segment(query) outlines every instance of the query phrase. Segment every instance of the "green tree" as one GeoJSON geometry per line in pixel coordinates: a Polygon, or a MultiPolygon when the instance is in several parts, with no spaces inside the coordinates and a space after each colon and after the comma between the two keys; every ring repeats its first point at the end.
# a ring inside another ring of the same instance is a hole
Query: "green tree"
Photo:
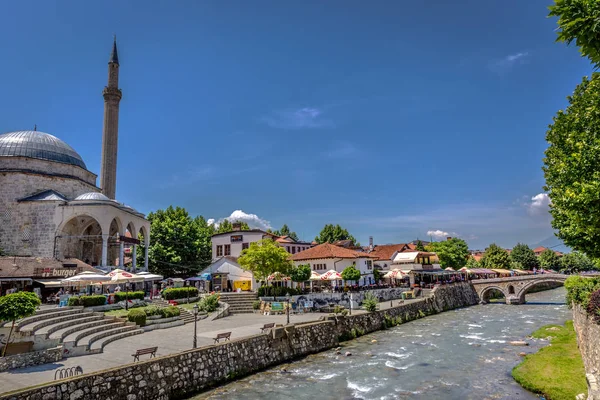
{"type": "Polygon", "coordinates": [[[257,242],[250,243],[249,248],[244,250],[238,260],[238,262],[244,269],[252,272],[256,280],[264,280],[270,275],[277,272],[288,275],[293,265],[286,250],[270,239],[264,239],[257,242]]]}
{"type": "Polygon", "coordinates": [[[596,68],[600,67],[600,23],[600,2],[596,0],[555,0],[555,4],[549,7],[550,11],[549,16],[558,17],[558,26],[559,26],[557,42],[564,42],[568,45],[575,41],[576,46],[578,46],[582,56],[589,58],[596,68]]]}
{"type": "Polygon", "coordinates": [[[21,319],[34,314],[41,301],[35,293],[31,292],[20,292],[0,297],[0,321],[11,321],[11,327],[2,351],[2,357],[5,356],[14,328],[16,320],[21,319]]]}
{"type": "Polygon", "coordinates": [[[444,241],[431,243],[428,247],[430,250],[436,253],[440,261],[442,268],[446,268],[450,267],[456,270],[460,269],[466,265],[469,257],[469,252],[467,243],[463,239],[454,238],[444,241]]]}
{"type": "Polygon", "coordinates": [[[470,269],[480,268],[481,267],[479,262],[474,258],[473,257],[469,257],[466,264],[466,267],[470,269]]]}
{"type": "Polygon", "coordinates": [[[510,256],[511,261],[518,263],[523,267],[521,269],[531,270],[539,266],[539,261],[532,249],[526,244],[518,243],[512,250],[510,256]]]}
{"type": "Polygon", "coordinates": [[[354,263],[344,269],[341,274],[344,281],[354,281],[356,282],[360,280],[361,274],[360,269],[359,271],[356,267],[354,263]]]}
{"type": "Polygon", "coordinates": [[[426,251],[425,247],[421,241],[419,240],[418,240],[415,247],[415,250],[420,251],[426,251]]]}
{"type": "MultiPolygon", "coordinates": [[[[232,232],[233,230],[233,223],[226,219],[219,223],[218,229],[217,227],[216,232],[217,233],[225,233],[232,232]]],[[[241,226],[241,230],[250,230],[250,229],[249,225],[245,222],[239,220],[234,222],[235,223],[239,223],[241,226]]]]}
{"type": "Polygon", "coordinates": [[[560,265],[563,271],[567,273],[575,273],[592,270],[596,270],[597,268],[593,261],[589,258],[583,253],[576,251],[563,255],[560,260],[560,265]]]}
{"type": "Polygon", "coordinates": [[[573,95],[568,98],[570,104],[565,111],[558,112],[548,130],[546,136],[549,146],[545,153],[544,164],[544,171],[546,182],[546,189],[551,200],[550,212],[553,218],[552,225],[558,232],[558,236],[571,248],[584,252],[593,258],[600,258],[600,137],[600,110],[599,106],[600,92],[600,74],[594,73],[591,80],[584,78],[582,83],[577,86],[573,95]]]}
{"type": "Polygon", "coordinates": [[[315,241],[320,244],[325,243],[333,243],[337,241],[344,240],[351,240],[354,244],[359,245],[356,240],[347,230],[343,228],[338,224],[334,226],[333,224],[326,224],[319,234],[319,235],[315,237],[315,241]]]}
{"type": "Polygon", "coordinates": [[[271,233],[277,236],[282,236],[280,237],[288,236],[295,241],[299,241],[299,238],[296,232],[291,231],[287,225],[288,224],[284,224],[280,230],[273,230],[269,229],[267,232],[271,233]]]}
{"type": "Polygon", "coordinates": [[[305,282],[309,280],[311,275],[311,268],[309,264],[301,264],[303,265],[294,266],[290,268],[289,274],[292,281],[300,283],[301,282],[305,282]]]}
{"type": "Polygon", "coordinates": [[[491,268],[506,269],[510,267],[510,258],[506,250],[493,243],[486,249],[484,255],[481,260],[480,263],[483,268],[491,268]]]}
{"type": "MultiPolygon", "coordinates": [[[[166,209],[148,213],[147,218],[151,224],[151,231],[150,244],[148,252],[149,268],[152,272],[168,277],[189,276],[197,273],[210,264],[212,258],[210,236],[213,232],[211,228],[207,226],[206,221],[201,217],[192,218],[184,208],[170,206],[166,209]]],[[[137,262],[139,266],[143,265],[144,255],[144,238],[140,235],[141,244],[137,252],[137,262]]]]}
{"type": "Polygon", "coordinates": [[[381,280],[382,278],[383,280],[383,275],[384,275],[381,271],[377,269],[373,269],[373,273],[375,282],[376,283],[378,284],[381,280]]]}
{"type": "Polygon", "coordinates": [[[539,256],[539,263],[540,267],[548,269],[556,268],[560,266],[560,257],[553,250],[549,249],[545,249],[539,256]]]}

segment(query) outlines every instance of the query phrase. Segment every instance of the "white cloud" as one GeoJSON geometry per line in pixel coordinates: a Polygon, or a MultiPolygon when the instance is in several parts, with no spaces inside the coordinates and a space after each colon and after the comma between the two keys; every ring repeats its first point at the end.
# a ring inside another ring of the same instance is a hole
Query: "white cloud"
{"type": "Polygon", "coordinates": [[[332,158],[345,158],[354,156],[358,153],[358,149],[351,143],[347,142],[338,142],[335,147],[324,153],[327,157],[332,158]]]}
{"type": "Polygon", "coordinates": [[[531,202],[526,204],[527,210],[530,215],[540,215],[545,214],[549,211],[550,199],[547,193],[539,193],[531,198],[531,202]]]}
{"type": "Polygon", "coordinates": [[[298,109],[291,109],[273,112],[269,116],[262,118],[262,121],[273,128],[284,129],[324,128],[333,127],[334,125],[333,121],[324,117],[323,114],[323,110],[315,107],[306,107],[298,109]]]}
{"type": "Polygon", "coordinates": [[[517,65],[526,63],[530,55],[529,52],[521,51],[490,62],[489,67],[493,71],[501,74],[507,72],[517,65]]]}
{"type": "Polygon", "coordinates": [[[429,230],[428,232],[427,230],[427,235],[433,237],[437,239],[449,237],[447,236],[451,235],[447,232],[440,230],[429,230]]]}
{"type": "Polygon", "coordinates": [[[225,220],[232,222],[240,221],[242,222],[246,222],[251,228],[255,228],[264,230],[271,229],[272,227],[269,221],[261,218],[255,214],[248,214],[241,210],[234,210],[229,217],[221,218],[218,221],[213,218],[207,219],[207,224],[217,227],[225,220]]]}

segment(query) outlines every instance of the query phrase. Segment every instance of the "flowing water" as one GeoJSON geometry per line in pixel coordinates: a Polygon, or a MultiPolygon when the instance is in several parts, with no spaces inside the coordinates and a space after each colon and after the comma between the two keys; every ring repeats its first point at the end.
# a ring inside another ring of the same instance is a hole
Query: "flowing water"
{"type": "Polygon", "coordinates": [[[523,340],[535,330],[546,324],[562,324],[572,316],[565,304],[565,290],[561,288],[527,295],[528,304],[513,306],[500,303],[475,306],[447,312],[367,335],[353,341],[343,343],[342,353],[351,352],[352,356],[337,355],[334,350],[310,356],[299,361],[279,366],[197,396],[193,399],[259,399],[263,400],[280,399],[419,399],[537,399],[534,395],[521,388],[511,377],[511,369],[520,362],[519,352],[532,353],[548,343],[544,341],[531,341],[530,347],[517,347],[509,345],[510,341],[523,340]]]}

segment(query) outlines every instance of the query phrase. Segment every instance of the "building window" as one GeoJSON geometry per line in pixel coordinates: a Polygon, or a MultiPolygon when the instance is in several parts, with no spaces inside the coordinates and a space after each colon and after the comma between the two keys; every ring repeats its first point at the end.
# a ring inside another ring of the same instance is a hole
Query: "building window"
{"type": "Polygon", "coordinates": [[[313,270],[325,270],[326,268],[326,264],[313,264],[313,270]]]}
{"type": "Polygon", "coordinates": [[[230,238],[231,243],[239,242],[243,242],[243,235],[232,235],[230,238]]]}
{"type": "Polygon", "coordinates": [[[295,254],[296,252],[296,247],[292,246],[291,249],[291,254],[295,254]]]}
{"type": "Polygon", "coordinates": [[[366,262],[367,268],[368,270],[372,270],[373,268],[372,264],[372,260],[367,260],[366,262]]]}
{"type": "Polygon", "coordinates": [[[250,248],[249,247],[249,243],[242,243],[242,250],[250,248]]]}
{"type": "Polygon", "coordinates": [[[291,253],[290,247],[288,246],[286,246],[286,251],[289,253],[291,253]]]}
{"type": "Polygon", "coordinates": [[[224,245],[224,255],[227,256],[231,255],[231,247],[228,243],[227,245],[224,245]]]}
{"type": "Polygon", "coordinates": [[[219,257],[223,256],[223,246],[221,245],[217,245],[216,250],[217,248],[217,257],[219,257]]]}

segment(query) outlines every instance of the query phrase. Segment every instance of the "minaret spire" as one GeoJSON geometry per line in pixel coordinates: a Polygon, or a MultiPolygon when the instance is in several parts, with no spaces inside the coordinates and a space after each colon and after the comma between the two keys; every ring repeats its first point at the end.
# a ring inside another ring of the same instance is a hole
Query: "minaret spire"
{"type": "Polygon", "coordinates": [[[116,189],[117,156],[118,144],[118,130],[119,104],[122,97],[122,91],[118,88],[119,70],[119,66],[116,39],[115,35],[113,43],[113,47],[108,65],[108,85],[103,89],[104,105],[104,114],[102,144],[102,154],[100,180],[100,187],[105,195],[111,199],[115,199],[116,189]]]}

